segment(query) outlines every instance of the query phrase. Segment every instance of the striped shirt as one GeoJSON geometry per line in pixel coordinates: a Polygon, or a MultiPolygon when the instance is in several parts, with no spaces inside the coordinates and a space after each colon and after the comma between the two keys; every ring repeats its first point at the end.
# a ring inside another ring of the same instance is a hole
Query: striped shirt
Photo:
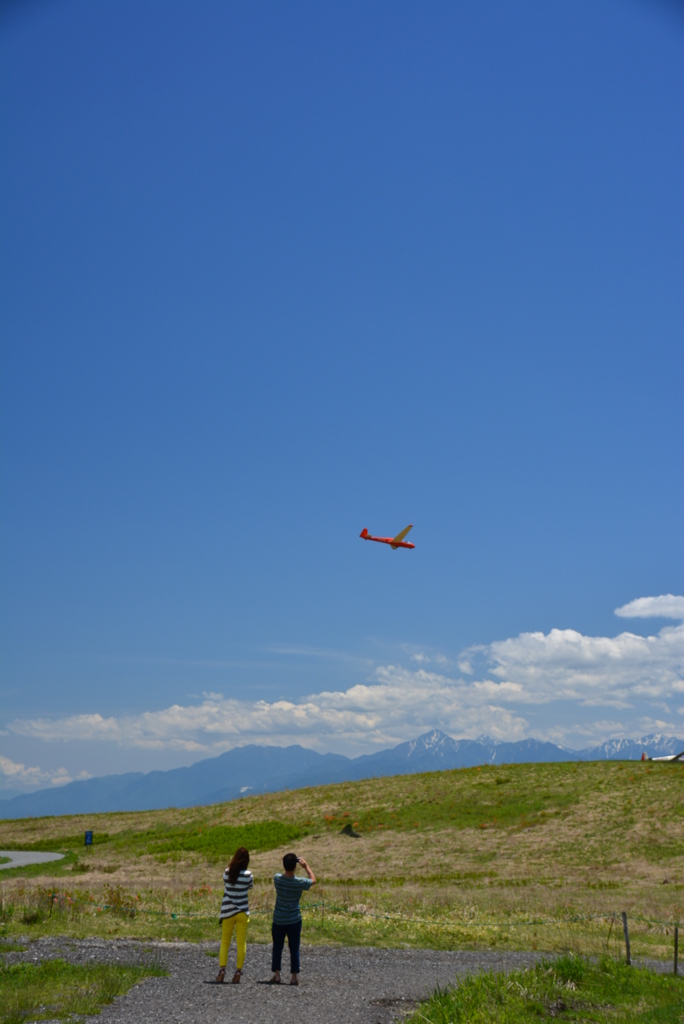
{"type": "Polygon", "coordinates": [[[289,877],[277,872],[274,876],[274,883],[276,891],[276,901],[273,918],[273,923],[283,925],[296,923],[302,920],[299,904],[302,893],[310,888],[313,884],[312,879],[293,876],[289,877]]]}
{"type": "Polygon", "coordinates": [[[224,892],[219,920],[224,920],[242,912],[249,916],[248,899],[248,891],[253,885],[253,877],[251,872],[247,870],[241,870],[235,883],[231,885],[227,868],[223,875],[224,887],[224,892]]]}

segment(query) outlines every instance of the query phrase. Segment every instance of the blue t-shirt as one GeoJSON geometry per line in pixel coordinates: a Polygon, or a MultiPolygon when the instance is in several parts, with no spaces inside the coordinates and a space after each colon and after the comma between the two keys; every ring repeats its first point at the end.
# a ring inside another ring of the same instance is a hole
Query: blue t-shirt
{"type": "Polygon", "coordinates": [[[277,872],[274,876],[274,883],[276,891],[276,902],[273,917],[273,923],[281,925],[294,924],[302,920],[299,904],[302,893],[311,888],[313,883],[311,879],[299,877],[289,877],[277,872]]]}

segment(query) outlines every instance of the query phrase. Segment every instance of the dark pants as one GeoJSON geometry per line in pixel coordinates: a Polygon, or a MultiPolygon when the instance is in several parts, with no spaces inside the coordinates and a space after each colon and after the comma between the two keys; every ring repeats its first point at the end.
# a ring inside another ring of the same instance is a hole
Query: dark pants
{"type": "Polygon", "coordinates": [[[287,936],[290,955],[291,973],[296,974],[300,972],[300,963],[299,954],[302,924],[301,920],[295,923],[282,925],[272,922],[272,937],[273,941],[272,958],[272,972],[280,971],[285,938],[287,936]]]}

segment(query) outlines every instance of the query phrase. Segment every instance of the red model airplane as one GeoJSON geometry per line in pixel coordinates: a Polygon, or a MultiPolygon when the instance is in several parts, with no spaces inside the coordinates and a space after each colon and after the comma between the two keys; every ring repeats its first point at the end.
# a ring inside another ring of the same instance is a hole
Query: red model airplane
{"type": "Polygon", "coordinates": [[[369,534],[365,527],[359,536],[363,539],[384,543],[390,545],[394,551],[399,547],[411,549],[415,548],[414,544],[409,542],[405,542],[404,539],[412,528],[412,524],[403,529],[395,538],[383,537],[374,537],[369,534]]]}

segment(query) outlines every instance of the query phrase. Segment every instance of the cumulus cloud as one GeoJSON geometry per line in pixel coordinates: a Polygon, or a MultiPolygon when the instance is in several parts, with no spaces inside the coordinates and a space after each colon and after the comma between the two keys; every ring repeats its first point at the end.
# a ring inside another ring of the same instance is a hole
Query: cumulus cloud
{"type": "Polygon", "coordinates": [[[514,681],[522,687],[516,699],[525,703],[544,703],[555,700],[570,700],[590,704],[628,706],[637,699],[659,700],[684,692],[684,625],[664,628],[655,636],[643,637],[625,631],[614,638],[585,636],[573,630],[552,630],[547,634],[535,632],[491,644],[486,652],[491,665],[490,674],[500,679],[514,681]]]}
{"type": "MultiPolygon", "coordinates": [[[[6,788],[12,787],[29,789],[41,786],[61,786],[75,780],[65,768],[60,768],[55,771],[45,771],[37,767],[27,767],[23,764],[14,762],[8,758],[0,755],[0,773],[6,788]]],[[[75,778],[82,779],[92,777],[86,772],[81,772],[75,778]]]]}
{"type": "Polygon", "coordinates": [[[684,596],[668,594],[655,597],[645,597],[634,600],[625,605],[615,609],[615,615],[626,618],[664,618],[678,620],[684,620],[684,596]]]}
{"type": "MultiPolygon", "coordinates": [[[[684,624],[665,627],[655,636],[643,637],[626,631],[615,637],[589,637],[573,630],[528,633],[464,651],[456,661],[463,675],[456,677],[422,667],[437,658],[410,656],[418,668],[389,665],[376,668],[370,680],[341,691],[320,691],[297,701],[251,702],[207,693],[201,703],[118,717],[95,714],[16,721],[9,726],[15,734],[51,740],[93,740],[114,742],[121,746],[212,753],[249,742],[296,743],[322,750],[367,751],[394,744],[436,726],[453,735],[473,738],[485,732],[495,738],[514,740],[530,735],[530,717],[540,706],[563,703],[562,723],[544,731],[562,743],[562,735],[580,731],[598,740],[617,734],[633,734],[647,722],[659,723],[659,731],[667,731],[668,701],[680,704],[684,691],[684,624]],[[586,710],[601,707],[619,711],[619,718],[600,716],[605,733],[596,733],[598,715],[586,710]]],[[[639,600],[647,602],[684,601],[670,596],[639,600]]]]}
{"type": "Polygon", "coordinates": [[[514,683],[490,681],[477,687],[426,670],[410,671],[396,665],[377,668],[373,681],[342,691],[321,692],[298,701],[254,702],[231,699],[206,699],[194,707],[177,705],[161,710],[137,715],[106,718],[98,714],[70,716],[62,719],[36,719],[16,721],[9,727],[16,734],[47,740],[96,740],[152,749],[173,748],[191,752],[213,751],[248,742],[302,743],[317,749],[374,749],[398,742],[439,724],[448,731],[476,735],[486,731],[495,736],[520,738],[525,734],[526,720],[497,703],[513,691],[514,683]]]}

